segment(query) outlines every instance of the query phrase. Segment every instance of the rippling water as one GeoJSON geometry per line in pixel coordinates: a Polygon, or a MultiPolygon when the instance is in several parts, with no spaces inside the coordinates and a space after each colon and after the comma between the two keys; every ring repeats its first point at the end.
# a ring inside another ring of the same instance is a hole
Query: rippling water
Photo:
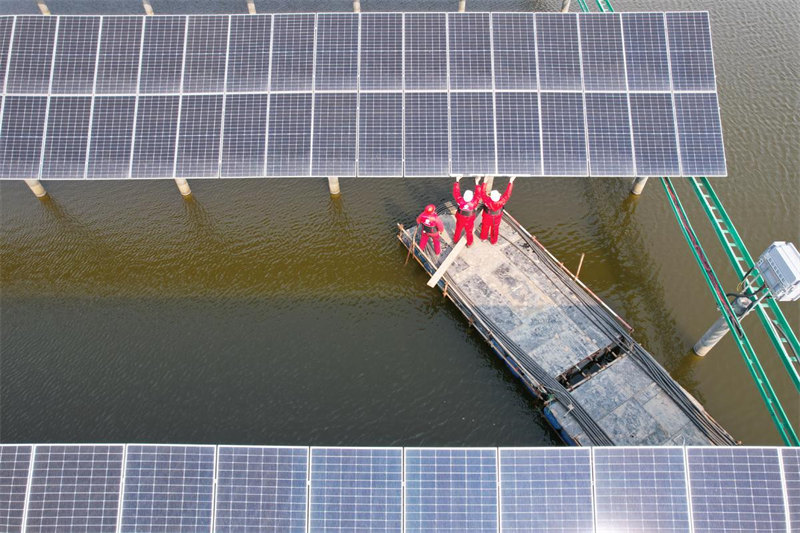
{"type": "MultiPolygon", "coordinates": [[[[556,443],[532,400],[455,309],[424,284],[426,277],[414,262],[403,268],[405,252],[394,237],[396,221],[408,221],[424,204],[449,197],[447,179],[341,180],[342,199],[331,200],[324,179],[192,181],[193,199],[183,201],[172,182],[45,182],[50,198],[39,202],[21,182],[0,183],[0,440],[50,443],[112,441],[383,445],[535,445],[556,443]]],[[[733,343],[727,338],[704,360],[689,355],[690,346],[716,318],[714,304],[678,228],[659,183],[652,179],[639,200],[627,197],[628,179],[519,179],[508,209],[568,266],[575,267],[582,252],[587,255],[580,277],[637,329],[635,335],[733,435],[749,444],[778,444],[780,439],[733,343]]],[[[713,183],[754,255],[774,240],[800,241],[800,220],[797,216],[800,121],[798,11],[794,2],[614,1],[617,10],[708,9],[711,13],[729,176],[713,183]]],[[[745,322],[763,363],[793,420],[800,420],[800,402],[754,316],[745,322]]],[[[735,286],[735,277],[687,185],[676,184],[726,288],[735,286]]],[[[140,2],[50,1],[52,13],[140,13],[140,2]]],[[[245,2],[153,2],[155,12],[242,12],[245,2]]],[[[256,2],[259,11],[349,10],[351,2],[256,2]]],[[[452,10],[458,2],[362,2],[363,10],[452,10]]],[[[560,2],[468,1],[468,9],[522,10],[559,8],[560,2]]],[[[0,6],[0,12],[32,12],[36,3],[11,1],[0,6]]],[[[797,330],[800,316],[797,304],[782,305],[797,330]]]]}

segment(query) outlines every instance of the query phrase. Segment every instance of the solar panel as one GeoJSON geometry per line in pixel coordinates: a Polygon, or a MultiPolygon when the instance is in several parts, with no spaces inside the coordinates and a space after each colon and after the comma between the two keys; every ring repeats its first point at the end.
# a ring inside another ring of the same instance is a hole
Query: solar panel
{"type": "Polygon", "coordinates": [[[5,96],[3,109],[2,126],[0,137],[0,176],[7,178],[38,178],[47,102],[47,98],[43,96],[5,96]]]}
{"type": "Polygon", "coordinates": [[[582,57],[584,86],[586,90],[617,91],[626,91],[626,78],[620,16],[614,13],[610,14],[602,13],[588,13],[580,16],[579,20],[580,26],[581,52],[582,57]]]}
{"type": "Polygon", "coordinates": [[[316,38],[317,42],[315,80],[315,87],[316,91],[325,90],[355,90],[357,85],[358,61],[359,19],[357,15],[349,14],[319,14],[317,20],[316,38]]]}
{"type": "Polygon", "coordinates": [[[627,78],[629,90],[661,91],[669,91],[671,87],[665,30],[665,21],[662,13],[621,13],[622,18],[627,78]]]}
{"type": "Polygon", "coordinates": [[[100,39],[97,69],[96,92],[102,94],[116,93],[123,94],[136,94],[139,70],[142,33],[144,19],[140,17],[122,17],[103,17],[100,39]]]}
{"type": "Polygon", "coordinates": [[[272,17],[268,15],[231,15],[230,20],[230,39],[227,58],[228,71],[227,76],[227,91],[232,92],[257,91],[267,91],[269,83],[270,50],[272,17]]]}
{"type": "Polygon", "coordinates": [[[539,85],[542,90],[582,90],[581,69],[578,35],[578,14],[535,13],[538,60],[539,85]]]}
{"type": "Polygon", "coordinates": [[[632,176],[635,172],[633,159],[628,100],[626,93],[586,93],[586,110],[588,133],[590,174],[594,176],[632,176]]]}
{"type": "Polygon", "coordinates": [[[359,82],[361,90],[402,90],[403,70],[403,15],[398,13],[366,13],[361,15],[360,68],[359,82]]]}
{"type": "Polygon", "coordinates": [[[683,450],[679,448],[640,448],[595,448],[594,453],[594,470],[596,526],[598,531],[686,532],[690,529],[683,450]]]}
{"type": "Polygon", "coordinates": [[[59,21],[59,29],[55,52],[55,61],[53,69],[52,93],[56,94],[75,93],[91,93],[93,89],[98,43],[98,34],[100,26],[100,20],[96,17],[66,17],[59,21]]]}
{"type": "Polygon", "coordinates": [[[138,178],[147,178],[170,177],[174,175],[175,150],[180,96],[142,96],[138,98],[135,137],[131,171],[131,177],[138,178]]]}
{"type": "Polygon", "coordinates": [[[495,89],[532,89],[538,89],[537,74],[536,47],[534,13],[492,13],[492,25],[495,89]]]}
{"type": "Polygon", "coordinates": [[[49,101],[49,108],[47,126],[47,132],[44,147],[44,155],[42,164],[41,177],[46,179],[69,178],[83,175],[86,162],[91,102],[91,97],[82,96],[78,97],[51,97],[49,101]]]}
{"type": "Polygon", "coordinates": [[[105,97],[99,96],[94,99],[91,139],[88,156],[87,178],[125,178],[129,176],[135,106],[135,96],[123,96],[105,97]]]}
{"type": "Polygon", "coordinates": [[[671,95],[667,93],[655,93],[649,94],[631,93],[630,97],[631,119],[634,141],[637,176],[673,176],[681,174],[677,149],[672,99],[671,95]]]}
{"type": "Polygon", "coordinates": [[[405,161],[405,176],[411,176],[449,175],[448,126],[448,99],[446,93],[405,93],[405,143],[404,147],[405,161]]]}
{"type": "Polygon", "coordinates": [[[405,528],[406,532],[419,531],[451,531],[455,532],[476,531],[496,532],[498,527],[496,449],[416,449],[406,448],[405,453],[405,473],[406,477],[405,496],[405,528]]]}
{"type": "Polygon", "coordinates": [[[308,449],[298,447],[246,447],[220,446],[218,454],[215,527],[215,532],[262,532],[266,531],[302,533],[306,532],[308,449]]]}
{"type": "Polygon", "coordinates": [[[495,151],[494,128],[493,95],[489,92],[467,92],[465,93],[451,93],[450,97],[451,119],[451,147],[452,157],[451,172],[455,174],[495,174],[495,151]]]}
{"type": "Polygon", "coordinates": [[[360,102],[359,107],[358,176],[398,176],[403,175],[403,95],[399,93],[363,93],[359,95],[360,102]]]}
{"type": "Polygon", "coordinates": [[[704,90],[715,91],[716,87],[711,43],[710,26],[707,12],[680,12],[666,14],[667,30],[669,38],[669,51],[673,86],[673,90],[682,90],[695,91],[704,90]]]}
{"type": "Polygon", "coordinates": [[[51,75],[51,70],[56,30],[59,20],[55,17],[27,16],[17,16],[11,50],[6,83],[6,92],[11,93],[48,94],[51,75]]]}
{"type": "Polygon", "coordinates": [[[177,16],[147,17],[144,24],[144,40],[142,48],[141,67],[139,89],[139,93],[174,93],[181,91],[181,80],[183,68],[185,30],[187,23],[186,17],[177,16]]]}
{"type": "Polygon", "coordinates": [[[314,37],[315,29],[315,18],[314,14],[294,15],[277,14],[273,16],[271,66],[271,78],[270,85],[271,91],[310,91],[312,87],[312,79],[315,41],[314,37]]]}
{"type": "Polygon", "coordinates": [[[443,90],[448,88],[447,65],[446,15],[442,13],[407,13],[404,18],[405,40],[405,90],[443,90]]]}
{"type": "Polygon", "coordinates": [[[680,153],[683,173],[690,175],[723,176],[727,174],[717,96],[713,93],[674,94],[677,125],[680,143],[680,153]]]}
{"type": "Polygon", "coordinates": [[[773,448],[687,448],[692,512],[695,532],[741,531],[756,532],[766,532],[787,531],[778,451],[773,448]]]}
{"type": "Polygon", "coordinates": [[[448,18],[449,52],[449,85],[451,90],[463,89],[492,90],[492,67],[490,17],[489,13],[449,13],[448,18]]]}
{"type": "Polygon", "coordinates": [[[555,533],[593,531],[592,487],[590,450],[567,448],[562,449],[531,448],[527,449],[500,449],[501,516],[502,532],[546,531],[555,533]]]}
{"type": "Polygon", "coordinates": [[[0,445],[0,531],[15,532],[21,531],[22,525],[26,490],[32,450],[32,446],[16,445],[0,445]]]}
{"type": "Polygon", "coordinates": [[[5,87],[5,79],[8,56],[8,52],[11,40],[14,21],[12,17],[2,17],[0,20],[0,87],[5,87]]]}
{"type": "Polygon", "coordinates": [[[315,532],[340,531],[373,531],[400,532],[402,528],[402,448],[387,449],[373,448],[356,449],[352,448],[311,448],[310,518],[309,531],[315,532]]]}
{"type": "Polygon", "coordinates": [[[264,174],[267,125],[268,94],[231,94],[226,97],[224,119],[224,133],[221,166],[221,176],[226,177],[236,177],[259,176],[264,174]]]}
{"type": "Polygon", "coordinates": [[[219,173],[219,149],[223,101],[223,95],[183,95],[181,107],[179,140],[176,165],[176,175],[198,177],[217,177],[219,173]]]}
{"type": "Polygon", "coordinates": [[[208,532],[211,526],[212,500],[215,460],[215,448],[211,446],[184,446],[128,445],[127,452],[121,521],[121,531],[187,531],[208,532]]]}
{"type": "Polygon", "coordinates": [[[505,175],[541,175],[542,171],[538,96],[537,92],[511,92],[495,94],[497,144],[498,174],[505,175]]]}
{"type": "Polygon", "coordinates": [[[800,449],[796,448],[785,448],[781,450],[781,456],[784,475],[784,480],[786,491],[786,502],[789,520],[789,531],[797,530],[800,525],[800,449]]]}
{"type": "Polygon", "coordinates": [[[317,93],[315,97],[314,110],[314,131],[313,144],[312,175],[331,176],[350,176],[355,175],[356,146],[356,119],[357,95],[353,93],[344,94],[340,93],[317,93]]]}
{"type": "Polygon", "coordinates": [[[586,150],[586,135],[584,121],[583,95],[579,93],[541,93],[540,98],[541,111],[542,151],[544,171],[544,175],[577,176],[584,176],[588,174],[586,150]]]}
{"type": "Polygon", "coordinates": [[[26,531],[65,531],[116,532],[123,454],[123,445],[37,445],[34,458],[26,523],[26,531]]]}
{"type": "Polygon", "coordinates": [[[186,42],[185,63],[183,79],[183,92],[222,92],[225,88],[225,67],[227,56],[228,16],[188,16],[188,30],[186,42]]]}
{"type": "Polygon", "coordinates": [[[310,172],[311,142],[312,96],[308,94],[271,94],[267,147],[267,176],[308,176],[310,172]]]}

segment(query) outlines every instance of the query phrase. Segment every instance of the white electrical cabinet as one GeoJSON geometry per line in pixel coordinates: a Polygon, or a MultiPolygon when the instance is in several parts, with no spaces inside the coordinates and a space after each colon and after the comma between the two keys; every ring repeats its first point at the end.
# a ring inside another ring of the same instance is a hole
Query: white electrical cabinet
{"type": "Polygon", "coordinates": [[[774,298],[779,301],[795,301],[800,299],[800,254],[794,244],[781,241],[777,241],[770,245],[759,258],[756,265],[774,298]]]}

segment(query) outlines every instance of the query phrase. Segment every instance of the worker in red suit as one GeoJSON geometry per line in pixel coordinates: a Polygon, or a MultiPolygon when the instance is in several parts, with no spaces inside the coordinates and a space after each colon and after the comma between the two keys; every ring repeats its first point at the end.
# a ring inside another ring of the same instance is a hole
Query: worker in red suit
{"type": "Polygon", "coordinates": [[[481,192],[480,177],[475,177],[476,192],[469,190],[464,191],[462,196],[459,182],[461,178],[459,175],[453,185],[453,196],[457,204],[458,209],[455,216],[456,220],[456,225],[453,240],[454,244],[458,242],[463,230],[466,235],[466,247],[473,245],[474,231],[474,224],[480,203],[481,192]]]}
{"type": "Polygon", "coordinates": [[[512,192],[514,179],[513,175],[509,181],[505,193],[501,196],[497,190],[493,190],[488,194],[483,190],[481,190],[481,198],[484,204],[484,209],[482,215],[480,239],[485,241],[489,235],[491,244],[496,244],[499,237],[499,229],[502,218],[502,214],[504,206],[510,197],[512,192]]]}
{"type": "Polygon", "coordinates": [[[444,231],[443,223],[436,212],[435,205],[431,204],[426,206],[422,213],[416,218],[417,224],[422,224],[422,233],[420,237],[420,247],[424,250],[427,244],[429,238],[433,240],[433,244],[435,253],[438,257],[441,251],[440,240],[440,232],[444,231]]]}

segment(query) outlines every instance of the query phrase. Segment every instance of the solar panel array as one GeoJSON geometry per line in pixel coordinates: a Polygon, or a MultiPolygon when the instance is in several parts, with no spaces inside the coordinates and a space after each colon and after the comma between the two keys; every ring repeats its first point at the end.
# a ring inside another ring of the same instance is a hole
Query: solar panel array
{"type": "Polygon", "coordinates": [[[261,177],[266,176],[446,176],[456,174],[539,176],[635,176],[726,175],[726,167],[716,89],[709,20],[707,12],[634,13],[428,13],[340,13],[253,15],[0,17],[0,178],[80,179],[261,177]]]}
{"type": "Polygon", "coordinates": [[[379,448],[176,445],[4,445],[0,445],[0,532],[34,531],[141,532],[173,531],[236,532],[411,531],[572,532],[597,531],[699,532],[706,531],[790,532],[800,529],[800,450],[795,448],[753,447],[485,448],[379,448]]]}

